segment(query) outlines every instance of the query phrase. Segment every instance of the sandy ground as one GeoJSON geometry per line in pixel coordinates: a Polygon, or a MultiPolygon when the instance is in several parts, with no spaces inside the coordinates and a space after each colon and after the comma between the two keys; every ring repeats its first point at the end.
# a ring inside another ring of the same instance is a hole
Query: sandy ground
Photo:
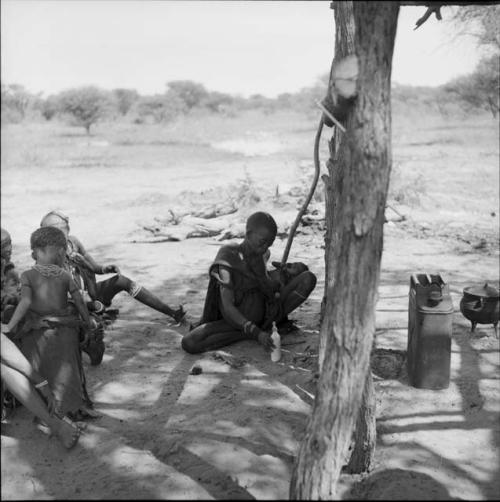
{"type": "MultiPolygon", "coordinates": [[[[122,293],[113,304],[120,309],[119,319],[105,332],[106,351],[102,365],[93,368],[85,360],[89,391],[102,418],[91,421],[74,450],[66,453],[57,441],[36,430],[29,412],[20,407],[2,427],[1,499],[256,499],[287,498],[292,466],[313,402],[318,349],[319,308],[325,282],[322,232],[312,230],[298,235],[291,252],[292,261],[305,261],[320,280],[310,299],[293,315],[302,330],[283,339],[283,359],[276,365],[255,342],[243,342],[219,351],[198,355],[185,354],[180,347],[182,332],[165,317],[146,308],[122,293]],[[200,375],[189,374],[195,363],[203,368],[200,375]]],[[[477,248],[458,239],[429,237],[428,226],[387,223],[377,315],[376,355],[383,355],[383,349],[406,350],[409,277],[412,272],[439,272],[450,285],[454,305],[450,387],[439,392],[410,387],[403,360],[393,361],[393,371],[383,374],[375,363],[373,372],[376,386],[378,443],[373,471],[365,476],[341,476],[340,489],[343,498],[394,499],[496,499],[499,494],[500,409],[499,344],[491,326],[478,326],[474,335],[458,308],[463,287],[483,281],[499,282],[499,251],[490,245],[477,248]]],[[[194,320],[202,312],[208,265],[221,243],[212,238],[150,244],[130,242],[138,221],[158,214],[167,199],[153,194],[159,192],[153,179],[145,175],[131,179],[112,169],[104,176],[91,168],[96,185],[60,187],[80,175],[54,169],[54,200],[59,208],[68,203],[74,233],[82,238],[98,260],[120,263],[122,271],[173,304],[183,302],[194,320]],[[126,206],[127,196],[134,192],[133,207],[126,206]],[[142,200],[146,209],[134,219],[142,200]],[[99,221],[99,226],[89,223],[90,216],[99,221]],[[93,210],[87,206],[92,196],[93,210]]],[[[30,265],[25,236],[52,202],[31,186],[31,203],[20,209],[14,188],[25,182],[25,174],[10,170],[6,187],[2,179],[2,223],[13,233],[15,254],[20,270],[30,265]]],[[[267,172],[265,167],[287,165],[277,154],[269,159],[255,158],[246,166],[252,173],[267,172]]],[[[185,173],[172,181],[172,191],[190,185],[185,173]]],[[[213,176],[197,176],[198,188],[216,184],[213,176]]],[[[280,259],[286,241],[278,240],[273,247],[273,259],[280,259]]],[[[244,163],[239,161],[234,178],[240,177],[244,163]]],[[[435,219],[449,217],[440,212],[435,219]]]]}

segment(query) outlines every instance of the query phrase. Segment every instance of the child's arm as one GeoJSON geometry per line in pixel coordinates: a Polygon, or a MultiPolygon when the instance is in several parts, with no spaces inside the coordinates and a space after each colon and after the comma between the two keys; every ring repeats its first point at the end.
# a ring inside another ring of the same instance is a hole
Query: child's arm
{"type": "Polygon", "coordinates": [[[6,327],[2,327],[2,332],[6,333],[10,332],[15,329],[18,323],[23,319],[30,307],[32,302],[32,294],[31,285],[27,276],[25,272],[21,276],[21,298],[14,312],[10,321],[6,327]]]}

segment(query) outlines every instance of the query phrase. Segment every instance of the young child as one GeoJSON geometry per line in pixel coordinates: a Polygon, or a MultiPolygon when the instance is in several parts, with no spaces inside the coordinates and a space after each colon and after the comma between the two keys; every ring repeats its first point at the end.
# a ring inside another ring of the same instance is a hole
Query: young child
{"type": "Polygon", "coordinates": [[[61,268],[65,258],[66,246],[66,238],[63,232],[53,227],[38,228],[31,236],[32,257],[36,260],[35,266],[21,274],[21,299],[8,324],[2,326],[2,333],[11,333],[23,321],[15,337],[19,339],[20,349],[36,371],[46,378],[56,400],[56,411],[59,416],[67,415],[76,419],[92,417],[97,415],[86,407],[83,392],[83,372],[79,342],[79,333],[82,322],[75,313],[75,306],[87,330],[86,334],[95,327],[78,288],[68,272],[61,268]],[[69,302],[68,293],[74,302],[74,308],[69,302]]]}

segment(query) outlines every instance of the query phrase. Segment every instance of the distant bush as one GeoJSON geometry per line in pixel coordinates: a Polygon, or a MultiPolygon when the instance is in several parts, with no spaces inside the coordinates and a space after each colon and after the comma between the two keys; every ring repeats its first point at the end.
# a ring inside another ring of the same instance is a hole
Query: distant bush
{"type": "Polygon", "coordinates": [[[185,104],[178,96],[165,94],[157,94],[157,95],[142,97],[135,103],[133,111],[136,117],[135,120],[136,123],[143,123],[149,120],[155,123],[170,122],[186,111],[185,104]]]}
{"type": "Polygon", "coordinates": [[[401,204],[414,207],[419,205],[421,201],[421,197],[426,194],[427,188],[424,177],[420,174],[412,176],[402,172],[402,168],[396,164],[392,166],[388,198],[401,204]]]}
{"type": "Polygon", "coordinates": [[[2,83],[1,86],[1,107],[2,123],[18,123],[24,120],[30,111],[31,111],[36,107],[40,100],[39,95],[35,95],[28,92],[22,85],[14,84],[6,85],[2,83]]]}
{"type": "Polygon", "coordinates": [[[214,91],[212,92],[208,92],[202,103],[204,107],[213,112],[218,113],[224,113],[230,111],[234,105],[235,99],[230,94],[214,91]]]}
{"type": "Polygon", "coordinates": [[[112,91],[115,98],[118,112],[122,115],[126,115],[129,111],[134,103],[138,101],[140,97],[139,93],[134,89],[117,88],[112,91]]]}
{"type": "Polygon", "coordinates": [[[492,56],[481,59],[473,73],[455,79],[444,86],[444,90],[450,95],[456,97],[460,102],[465,110],[469,111],[475,109],[483,109],[491,112],[495,118],[500,110],[499,104],[500,80],[500,62],[499,55],[497,54],[492,56]]]}
{"type": "Polygon", "coordinates": [[[58,111],[58,99],[56,95],[52,95],[43,100],[40,106],[40,110],[43,117],[48,121],[52,119],[56,115],[58,111]]]}
{"type": "Polygon", "coordinates": [[[90,127],[102,118],[113,114],[115,108],[111,92],[92,86],[87,86],[64,91],[57,96],[57,108],[59,113],[69,115],[73,120],[76,125],[84,127],[87,133],[90,134],[90,127]]]}
{"type": "Polygon", "coordinates": [[[169,99],[177,99],[184,103],[185,110],[190,110],[203,104],[209,96],[208,92],[202,84],[187,80],[180,80],[178,81],[172,81],[167,83],[167,88],[166,97],[169,99]]]}

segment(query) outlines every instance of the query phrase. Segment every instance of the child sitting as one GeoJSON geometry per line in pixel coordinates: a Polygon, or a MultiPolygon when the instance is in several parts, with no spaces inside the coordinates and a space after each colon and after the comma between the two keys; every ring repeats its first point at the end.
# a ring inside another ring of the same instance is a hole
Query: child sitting
{"type": "Polygon", "coordinates": [[[84,397],[84,380],[79,343],[79,333],[82,322],[75,313],[75,306],[86,327],[86,339],[89,332],[94,326],[82,297],[70,274],[61,267],[64,261],[66,249],[66,239],[62,231],[52,227],[37,229],[31,236],[32,255],[37,263],[30,269],[21,274],[21,299],[8,324],[2,326],[2,332],[8,333],[14,330],[23,319],[23,323],[14,337],[19,338],[20,349],[36,371],[46,378],[56,400],[56,411],[59,416],[67,415],[76,419],[93,417],[97,415],[86,407],[84,397]],[[69,302],[68,292],[74,303],[74,308],[69,302]]]}

